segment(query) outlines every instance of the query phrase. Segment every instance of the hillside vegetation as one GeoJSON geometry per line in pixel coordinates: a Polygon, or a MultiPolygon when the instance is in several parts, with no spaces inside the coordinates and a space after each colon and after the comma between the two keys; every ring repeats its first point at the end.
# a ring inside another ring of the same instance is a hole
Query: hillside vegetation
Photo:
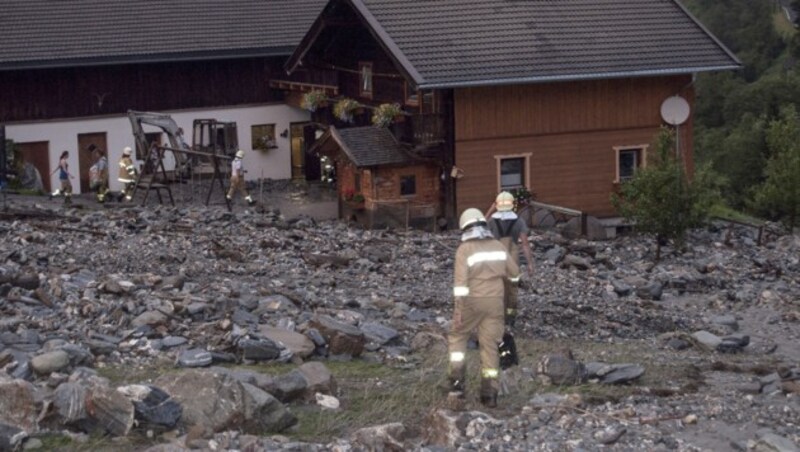
{"type": "Polygon", "coordinates": [[[800,54],[800,40],[794,25],[790,23],[775,2],[760,0],[689,0],[684,5],[729,49],[740,59],[744,67],[742,71],[699,75],[696,81],[697,102],[695,112],[695,153],[700,163],[708,163],[725,182],[724,198],[729,207],[771,219],[785,218],[785,212],[757,201],[756,193],[768,178],[766,171],[769,160],[777,158],[776,151],[768,145],[768,130],[782,119],[781,111],[793,105],[797,111],[800,103],[800,78],[797,65],[800,54]]]}

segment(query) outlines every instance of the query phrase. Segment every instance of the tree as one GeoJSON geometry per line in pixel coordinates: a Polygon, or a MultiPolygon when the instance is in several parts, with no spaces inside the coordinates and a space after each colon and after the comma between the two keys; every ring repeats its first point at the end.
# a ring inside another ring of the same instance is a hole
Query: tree
{"type": "Polygon", "coordinates": [[[612,195],[612,202],[622,216],[629,221],[633,222],[635,229],[642,233],[655,235],[656,241],[656,260],[660,259],[662,243],[668,240],[673,241],[677,248],[683,248],[687,230],[704,224],[711,206],[717,202],[718,196],[717,184],[708,167],[700,167],[691,180],[680,157],[676,155],[674,143],[674,133],[668,128],[664,127],[657,136],[654,145],[654,156],[648,155],[648,166],[637,171],[632,179],[622,184],[619,194],[612,195]]]}
{"type": "Polygon", "coordinates": [[[752,204],[753,209],[770,217],[783,220],[789,229],[793,230],[800,218],[800,122],[800,118],[794,105],[789,105],[782,110],[780,118],[772,121],[767,131],[767,143],[771,156],[766,164],[765,174],[766,178],[763,184],[755,189],[752,204]]]}

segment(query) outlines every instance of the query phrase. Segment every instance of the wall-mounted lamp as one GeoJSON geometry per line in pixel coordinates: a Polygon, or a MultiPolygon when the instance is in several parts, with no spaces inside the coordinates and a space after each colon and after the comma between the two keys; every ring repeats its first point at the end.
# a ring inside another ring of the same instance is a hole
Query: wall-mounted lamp
{"type": "Polygon", "coordinates": [[[289,133],[288,129],[283,129],[285,130],[280,133],[280,137],[285,138],[287,138],[289,133]]]}

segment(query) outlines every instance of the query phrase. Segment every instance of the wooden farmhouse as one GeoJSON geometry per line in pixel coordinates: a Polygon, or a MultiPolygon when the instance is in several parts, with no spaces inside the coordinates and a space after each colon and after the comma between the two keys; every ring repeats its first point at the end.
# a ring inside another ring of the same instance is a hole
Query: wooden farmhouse
{"type": "MultiPolygon", "coordinates": [[[[324,92],[330,101],[313,112],[313,121],[336,127],[322,147],[339,146],[355,168],[365,168],[348,150],[345,127],[369,126],[372,109],[387,103],[400,105],[405,120],[388,127],[408,154],[419,161],[433,161],[440,187],[437,211],[452,222],[466,207],[488,208],[498,191],[524,187],[535,193],[538,201],[579,210],[601,218],[616,216],[609,199],[616,186],[646,163],[650,145],[662,124],[661,105],[668,99],[679,95],[691,108],[694,103],[694,75],[700,72],[739,69],[740,62],[675,0],[544,1],[480,0],[329,0],[285,65],[289,75],[270,84],[287,91],[287,102],[300,105],[305,92],[324,92]],[[331,106],[345,97],[368,107],[345,123],[331,113],[331,106]]],[[[692,166],[692,117],[679,125],[679,138],[687,165],[692,166]]],[[[371,177],[385,165],[378,161],[360,176],[360,192],[367,194],[381,192],[371,177]]],[[[401,196],[402,172],[395,171],[391,197],[401,196]]],[[[341,180],[342,194],[356,181],[349,171],[341,180]]],[[[376,144],[372,152],[383,152],[376,144]]]]}
{"type": "MultiPolygon", "coordinates": [[[[104,149],[113,170],[125,146],[134,147],[139,165],[146,150],[136,149],[127,110],[169,112],[191,142],[193,120],[209,118],[236,123],[239,147],[245,151],[246,178],[305,178],[304,128],[310,118],[308,111],[286,104],[283,91],[270,87],[270,79],[284,75],[283,65],[322,8],[325,0],[228,0],[224,2],[201,0],[122,1],[118,0],[12,0],[3,2],[0,26],[0,125],[5,125],[5,136],[16,143],[23,157],[39,170],[45,190],[58,187],[58,175],[50,175],[63,149],[70,152],[69,169],[80,177],[73,184],[77,193],[89,189],[88,167],[94,162],[93,149],[104,149]]],[[[111,190],[121,188],[112,169],[111,190]]],[[[162,140],[155,132],[152,140],[162,140]]]]}

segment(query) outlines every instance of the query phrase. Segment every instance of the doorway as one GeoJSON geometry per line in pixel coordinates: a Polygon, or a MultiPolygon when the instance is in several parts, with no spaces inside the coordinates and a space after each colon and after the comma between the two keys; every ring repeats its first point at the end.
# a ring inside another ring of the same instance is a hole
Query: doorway
{"type": "Polygon", "coordinates": [[[293,180],[305,179],[306,152],[306,141],[304,135],[304,128],[308,124],[304,122],[302,123],[291,123],[290,128],[291,158],[291,175],[293,180]]]}
{"type": "Polygon", "coordinates": [[[98,157],[96,150],[103,150],[108,156],[106,144],[106,132],[78,134],[78,154],[80,186],[81,193],[86,193],[90,191],[90,167],[94,164],[98,157]]]}
{"type": "Polygon", "coordinates": [[[25,162],[29,163],[37,169],[41,177],[43,186],[45,192],[51,192],[50,170],[49,153],[49,142],[45,141],[37,142],[15,143],[20,159],[25,162]]]}

